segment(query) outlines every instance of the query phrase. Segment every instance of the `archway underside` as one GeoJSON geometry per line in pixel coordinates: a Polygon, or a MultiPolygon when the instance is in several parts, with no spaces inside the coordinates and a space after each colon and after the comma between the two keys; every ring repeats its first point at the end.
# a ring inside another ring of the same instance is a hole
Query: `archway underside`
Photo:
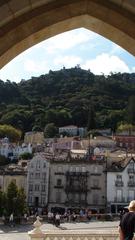
{"type": "Polygon", "coordinates": [[[115,5],[111,0],[107,2],[111,4],[106,4],[107,1],[101,0],[78,0],[68,1],[64,1],[59,1],[59,4],[52,4],[53,1],[47,5],[45,4],[36,8],[17,17],[5,25],[1,26],[0,31],[0,68],[1,68],[12,59],[19,54],[25,50],[38,43],[48,38],[60,33],[77,28],[82,27],[86,28],[95,32],[111,40],[119,45],[128,51],[135,56],[135,15],[123,8],[123,9],[115,5]]]}

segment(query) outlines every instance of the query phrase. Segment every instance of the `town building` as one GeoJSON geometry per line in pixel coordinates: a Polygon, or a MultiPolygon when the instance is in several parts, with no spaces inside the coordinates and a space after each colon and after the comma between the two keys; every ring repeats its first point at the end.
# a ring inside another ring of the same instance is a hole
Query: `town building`
{"type": "Polygon", "coordinates": [[[82,127],[78,127],[74,125],[70,125],[68,126],[64,126],[59,128],[59,133],[60,135],[64,135],[67,134],[69,136],[77,136],[84,137],[86,133],[86,129],[82,127]]]}
{"type": "Polygon", "coordinates": [[[42,132],[33,131],[29,132],[26,132],[24,136],[24,143],[29,144],[30,143],[34,145],[35,144],[40,144],[44,143],[44,133],[42,132]]]}
{"type": "Polygon", "coordinates": [[[23,188],[25,192],[26,195],[27,179],[27,169],[24,167],[20,166],[16,164],[9,164],[9,165],[1,167],[0,170],[0,187],[1,191],[6,192],[8,187],[11,182],[14,182],[18,188],[19,189],[23,188]]]}
{"type": "Polygon", "coordinates": [[[116,144],[119,148],[120,147],[124,148],[128,150],[134,150],[135,152],[135,134],[134,136],[132,135],[133,136],[127,135],[115,135],[114,138],[115,142],[116,140],[116,144]]]}
{"type": "Polygon", "coordinates": [[[74,208],[89,208],[96,212],[105,212],[106,202],[106,174],[105,170],[106,166],[106,162],[105,159],[94,160],[89,158],[85,153],[83,157],[78,157],[78,155],[72,156],[72,153],[68,153],[66,156],[59,158],[59,156],[55,156],[50,163],[50,173],[49,196],[49,201],[48,203],[49,209],[60,208],[60,207],[65,209],[74,208]]]}
{"type": "Polygon", "coordinates": [[[11,159],[11,161],[15,159],[18,159],[21,154],[26,153],[32,153],[33,149],[31,144],[27,144],[23,143],[19,145],[20,144],[12,143],[11,143],[7,137],[0,139],[0,155],[5,156],[7,158],[11,159]]]}
{"type": "Polygon", "coordinates": [[[108,211],[112,212],[113,213],[117,213],[124,207],[128,206],[128,205],[130,201],[135,199],[135,162],[134,158],[130,158],[132,157],[128,158],[123,158],[123,160],[112,162],[111,163],[107,168],[107,199],[108,211]]]}
{"type": "Polygon", "coordinates": [[[27,168],[28,172],[27,179],[27,203],[29,207],[33,208],[42,209],[47,206],[48,202],[48,196],[49,178],[49,163],[46,159],[44,154],[38,153],[37,153],[29,163],[27,168]]]}

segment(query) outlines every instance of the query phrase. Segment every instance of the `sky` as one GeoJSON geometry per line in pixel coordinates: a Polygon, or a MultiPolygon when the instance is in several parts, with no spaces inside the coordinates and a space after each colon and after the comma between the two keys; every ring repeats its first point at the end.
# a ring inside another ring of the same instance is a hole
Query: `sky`
{"type": "Polygon", "coordinates": [[[49,70],[58,70],[64,67],[69,68],[74,67],[79,64],[82,69],[88,69],[95,74],[103,74],[107,75],[111,72],[126,72],[130,73],[135,72],[135,57],[130,54],[124,49],[103,37],[93,32],[83,28],[80,28],[75,30],[70,31],[57,35],[42,42],[25,51],[19,55],[11,61],[0,70],[0,79],[4,81],[8,80],[13,81],[18,83],[23,79],[27,80],[34,76],[36,77],[49,72],[49,70]]]}

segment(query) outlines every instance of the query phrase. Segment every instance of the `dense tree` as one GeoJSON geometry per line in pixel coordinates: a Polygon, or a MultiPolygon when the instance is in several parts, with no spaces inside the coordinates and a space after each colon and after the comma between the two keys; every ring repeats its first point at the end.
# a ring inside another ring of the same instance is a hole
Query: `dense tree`
{"type": "Polygon", "coordinates": [[[18,189],[14,181],[10,181],[12,182],[10,183],[7,189],[6,196],[5,201],[6,199],[6,213],[8,216],[12,213],[14,213],[15,216],[20,216],[24,213],[26,206],[26,200],[25,202],[26,197],[23,189],[18,189]]]}
{"type": "Polygon", "coordinates": [[[89,131],[96,128],[95,116],[95,112],[92,100],[91,100],[89,105],[88,114],[88,120],[87,127],[87,131],[89,131]]]}
{"type": "Polygon", "coordinates": [[[129,123],[135,125],[135,94],[134,96],[130,96],[129,98],[128,105],[128,113],[127,118],[129,123]]]}
{"type": "Polygon", "coordinates": [[[20,156],[20,159],[29,160],[27,159],[32,159],[33,155],[32,153],[26,152],[24,154],[23,152],[20,156]]]}
{"type": "Polygon", "coordinates": [[[23,133],[27,131],[31,131],[33,129],[39,129],[43,130],[47,124],[53,122],[58,127],[71,124],[75,124],[79,126],[83,126],[91,128],[88,122],[88,112],[93,111],[91,107],[89,111],[89,97],[92,96],[94,108],[95,119],[95,123],[91,124],[92,129],[96,123],[96,127],[102,128],[103,127],[111,127],[114,131],[119,122],[127,122],[135,125],[135,110],[134,106],[135,98],[134,100],[135,92],[135,73],[130,74],[126,73],[112,73],[108,76],[103,75],[95,75],[89,71],[84,70],[77,66],[76,67],[69,69],[64,68],[58,71],[50,71],[48,74],[37,77],[33,77],[27,81],[23,80],[17,84],[9,81],[4,82],[0,80],[0,124],[10,124],[16,128],[20,129],[23,133]]]}
{"type": "Polygon", "coordinates": [[[135,125],[129,124],[124,123],[126,124],[124,124],[122,123],[118,126],[117,131],[120,132],[127,132],[130,136],[132,133],[132,131],[135,131],[135,125]]]}
{"type": "Polygon", "coordinates": [[[10,159],[9,159],[4,156],[0,155],[0,166],[2,166],[6,165],[10,163],[10,159]]]}
{"type": "Polygon", "coordinates": [[[20,140],[22,132],[21,134],[21,131],[9,125],[3,124],[5,125],[0,125],[0,138],[8,137],[11,141],[16,141],[20,140]]]}
{"type": "Polygon", "coordinates": [[[44,134],[45,138],[50,138],[54,137],[58,134],[58,130],[56,126],[55,127],[54,123],[50,123],[46,125],[44,130],[44,134]]]}

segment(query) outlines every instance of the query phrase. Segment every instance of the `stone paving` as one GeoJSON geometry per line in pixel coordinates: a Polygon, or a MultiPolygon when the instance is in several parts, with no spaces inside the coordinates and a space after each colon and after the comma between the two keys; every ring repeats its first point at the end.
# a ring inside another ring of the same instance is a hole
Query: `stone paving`
{"type": "MultiPolygon", "coordinates": [[[[119,222],[118,221],[104,222],[96,221],[92,221],[94,222],[70,223],[62,223],[60,226],[59,230],[61,231],[65,230],[64,231],[68,230],[69,231],[74,231],[83,230],[89,232],[94,232],[92,231],[101,232],[115,232],[115,234],[118,230],[118,226],[119,222]]],[[[6,226],[0,225],[0,240],[30,240],[30,239],[28,235],[28,231],[30,231],[34,228],[33,227],[32,225],[21,225],[13,227],[6,226]]],[[[57,228],[53,225],[52,224],[44,223],[41,228],[44,232],[47,231],[51,230],[55,231],[59,228],[57,228]]]]}

